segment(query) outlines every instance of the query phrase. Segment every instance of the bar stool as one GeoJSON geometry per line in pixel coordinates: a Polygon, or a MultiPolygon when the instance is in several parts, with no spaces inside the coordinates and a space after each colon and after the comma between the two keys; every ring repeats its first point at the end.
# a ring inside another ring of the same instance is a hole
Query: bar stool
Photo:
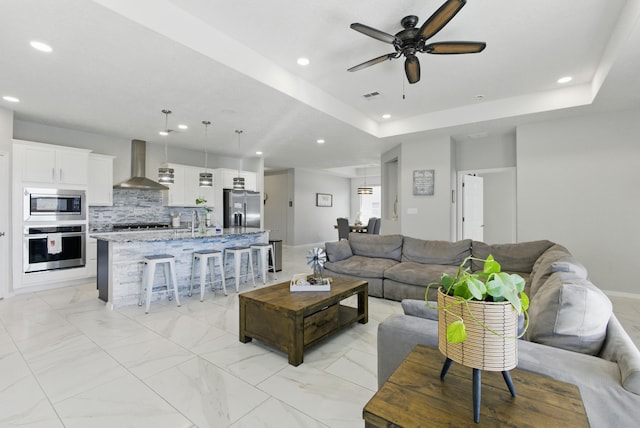
{"type": "Polygon", "coordinates": [[[257,243],[250,246],[251,250],[259,252],[259,257],[257,258],[258,266],[260,270],[263,280],[263,284],[266,284],[266,279],[267,271],[271,269],[273,273],[275,279],[277,280],[277,276],[275,267],[276,261],[275,256],[275,252],[272,244],[268,243],[257,243]],[[272,263],[269,265],[269,255],[271,255],[271,259],[272,263]]]}
{"type": "Polygon", "coordinates": [[[196,261],[199,262],[200,296],[201,303],[204,299],[205,288],[207,284],[211,284],[212,291],[214,291],[214,283],[221,282],[224,295],[226,296],[227,294],[224,275],[224,266],[222,252],[218,250],[198,250],[193,253],[191,277],[189,291],[188,295],[191,297],[196,270],[196,261]],[[216,262],[218,263],[220,278],[220,280],[215,280],[215,268],[216,262]],[[210,281],[207,281],[207,265],[209,269],[210,281]]]}
{"type": "Polygon", "coordinates": [[[239,284],[240,276],[245,276],[245,282],[247,281],[246,277],[250,275],[253,283],[254,288],[256,286],[253,268],[252,252],[250,247],[229,247],[224,250],[224,254],[225,262],[226,263],[230,254],[234,256],[234,272],[236,292],[239,292],[239,284]],[[242,275],[241,268],[241,264],[242,258],[245,253],[248,257],[248,264],[247,271],[242,275]]]}
{"type": "Polygon", "coordinates": [[[175,267],[175,259],[173,255],[162,254],[146,256],[143,259],[143,274],[140,286],[140,294],[138,306],[142,306],[144,291],[146,288],[146,305],[145,314],[149,312],[155,277],[156,266],[162,264],[164,269],[164,276],[165,282],[162,286],[166,287],[166,290],[159,290],[154,292],[167,292],[170,301],[172,296],[169,293],[173,291],[178,308],[180,306],[175,267]],[[171,281],[172,288],[169,286],[171,281]]]}

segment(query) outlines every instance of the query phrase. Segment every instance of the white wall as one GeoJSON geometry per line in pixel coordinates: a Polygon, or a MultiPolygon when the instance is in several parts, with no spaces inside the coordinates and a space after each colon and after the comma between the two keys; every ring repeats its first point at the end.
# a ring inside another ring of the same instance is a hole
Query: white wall
{"type": "Polygon", "coordinates": [[[13,112],[0,107],[0,156],[2,156],[2,170],[0,170],[0,231],[5,233],[4,237],[0,237],[0,298],[7,297],[11,289],[10,282],[12,266],[12,259],[10,253],[11,244],[13,237],[10,217],[11,209],[11,163],[13,124],[13,112]]]}
{"type": "Polygon", "coordinates": [[[421,239],[444,240],[452,240],[452,204],[451,200],[452,180],[451,168],[453,155],[452,144],[448,136],[439,136],[417,143],[403,143],[401,150],[401,160],[399,198],[401,202],[399,216],[402,234],[421,239]],[[427,170],[434,169],[434,196],[413,196],[413,170],[427,170]]]}
{"type": "Polygon", "coordinates": [[[264,188],[268,198],[265,203],[264,208],[265,216],[264,220],[265,229],[270,230],[270,239],[275,240],[283,240],[283,243],[289,243],[288,234],[288,227],[289,221],[288,217],[289,211],[288,203],[289,199],[288,188],[288,173],[286,170],[275,173],[265,173],[264,188]]]}
{"type": "Polygon", "coordinates": [[[592,115],[520,126],[517,131],[518,241],[548,239],[566,246],[587,269],[591,280],[600,288],[622,292],[640,293],[640,283],[632,279],[637,272],[639,231],[635,224],[640,217],[640,200],[638,188],[640,184],[640,110],[626,111],[592,115]]]}
{"type": "Polygon", "coordinates": [[[338,234],[334,226],[338,217],[349,217],[350,213],[351,194],[350,189],[350,179],[308,170],[295,169],[295,187],[293,205],[295,211],[293,245],[298,245],[312,243],[319,243],[337,240],[338,234]],[[316,193],[327,193],[333,195],[333,207],[316,207],[316,193]]]}

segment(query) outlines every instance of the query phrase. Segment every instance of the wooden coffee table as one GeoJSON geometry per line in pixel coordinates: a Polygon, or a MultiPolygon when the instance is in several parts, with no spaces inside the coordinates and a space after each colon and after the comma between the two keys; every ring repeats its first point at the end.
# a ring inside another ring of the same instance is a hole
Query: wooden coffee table
{"type": "Polygon", "coordinates": [[[289,363],[296,366],[303,362],[303,351],[324,338],[355,322],[368,323],[368,282],[343,278],[335,278],[331,284],[331,291],[289,292],[289,281],[239,294],[239,314],[240,318],[239,339],[245,344],[254,338],[287,353],[289,363]],[[341,305],[340,301],[357,293],[357,308],[341,305]]]}
{"type": "Polygon", "coordinates": [[[366,427],[398,427],[479,426],[558,427],[589,427],[581,397],[577,386],[537,374],[517,369],[510,371],[517,393],[517,397],[512,397],[500,372],[483,372],[483,383],[479,424],[474,423],[472,408],[472,369],[454,363],[443,382],[439,376],[444,357],[438,350],[418,345],[365,406],[363,412],[366,427]]]}

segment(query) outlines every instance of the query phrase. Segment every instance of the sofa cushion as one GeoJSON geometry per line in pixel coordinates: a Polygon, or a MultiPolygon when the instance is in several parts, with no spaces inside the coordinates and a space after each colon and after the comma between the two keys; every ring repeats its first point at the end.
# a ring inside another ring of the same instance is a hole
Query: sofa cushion
{"type": "MultiPolygon", "coordinates": [[[[479,241],[472,241],[472,252],[474,258],[486,259],[490,254],[501,265],[502,271],[519,273],[517,272],[531,273],[535,262],[547,249],[555,244],[547,240],[504,244],[494,244],[490,245],[479,241]]],[[[483,263],[474,260],[472,263],[472,271],[478,271],[483,269],[483,263]]]]}
{"type": "Polygon", "coordinates": [[[353,254],[350,246],[348,240],[339,240],[341,241],[329,242],[325,242],[325,248],[327,255],[327,260],[333,262],[343,260],[348,258],[352,256],[353,254]]]}
{"type": "Polygon", "coordinates": [[[607,325],[612,313],[612,304],[603,292],[586,279],[572,277],[568,278],[563,273],[553,273],[537,292],[531,301],[529,312],[530,324],[527,333],[528,340],[572,351],[593,355],[598,355],[606,337],[607,325]]]}
{"type": "Polygon", "coordinates": [[[443,272],[453,276],[457,271],[457,266],[447,265],[426,264],[411,262],[403,262],[387,269],[384,273],[385,279],[390,279],[399,282],[415,285],[420,285],[425,287],[431,283],[439,283],[443,272]]]}
{"type": "Polygon", "coordinates": [[[403,242],[403,235],[378,235],[359,233],[352,233],[349,237],[349,242],[354,255],[367,257],[391,259],[399,262],[401,258],[403,242]]]}
{"type": "Polygon", "coordinates": [[[402,261],[421,263],[425,264],[452,265],[458,266],[463,262],[465,258],[471,255],[471,239],[455,242],[432,240],[425,240],[408,237],[404,237],[404,241],[402,251],[402,261]]]}
{"type": "Polygon", "coordinates": [[[399,263],[394,260],[380,258],[366,257],[355,255],[351,257],[337,262],[326,262],[325,267],[328,270],[341,274],[348,274],[352,276],[367,278],[383,278],[383,272],[387,269],[399,263]]]}
{"type": "Polygon", "coordinates": [[[559,272],[564,272],[571,275],[566,276],[566,278],[573,276],[577,278],[587,279],[587,272],[583,265],[578,262],[563,245],[555,244],[544,252],[536,261],[533,267],[528,285],[530,285],[530,293],[529,295],[532,299],[543,284],[544,284],[552,273],[559,272]]]}

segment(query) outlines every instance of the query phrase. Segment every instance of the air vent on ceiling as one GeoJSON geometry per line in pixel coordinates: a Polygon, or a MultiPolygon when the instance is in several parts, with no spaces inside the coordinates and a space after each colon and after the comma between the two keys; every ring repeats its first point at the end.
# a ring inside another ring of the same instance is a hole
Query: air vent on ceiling
{"type": "Polygon", "coordinates": [[[362,97],[367,100],[371,100],[376,98],[380,96],[380,93],[376,91],[368,93],[362,95],[362,97]]]}

